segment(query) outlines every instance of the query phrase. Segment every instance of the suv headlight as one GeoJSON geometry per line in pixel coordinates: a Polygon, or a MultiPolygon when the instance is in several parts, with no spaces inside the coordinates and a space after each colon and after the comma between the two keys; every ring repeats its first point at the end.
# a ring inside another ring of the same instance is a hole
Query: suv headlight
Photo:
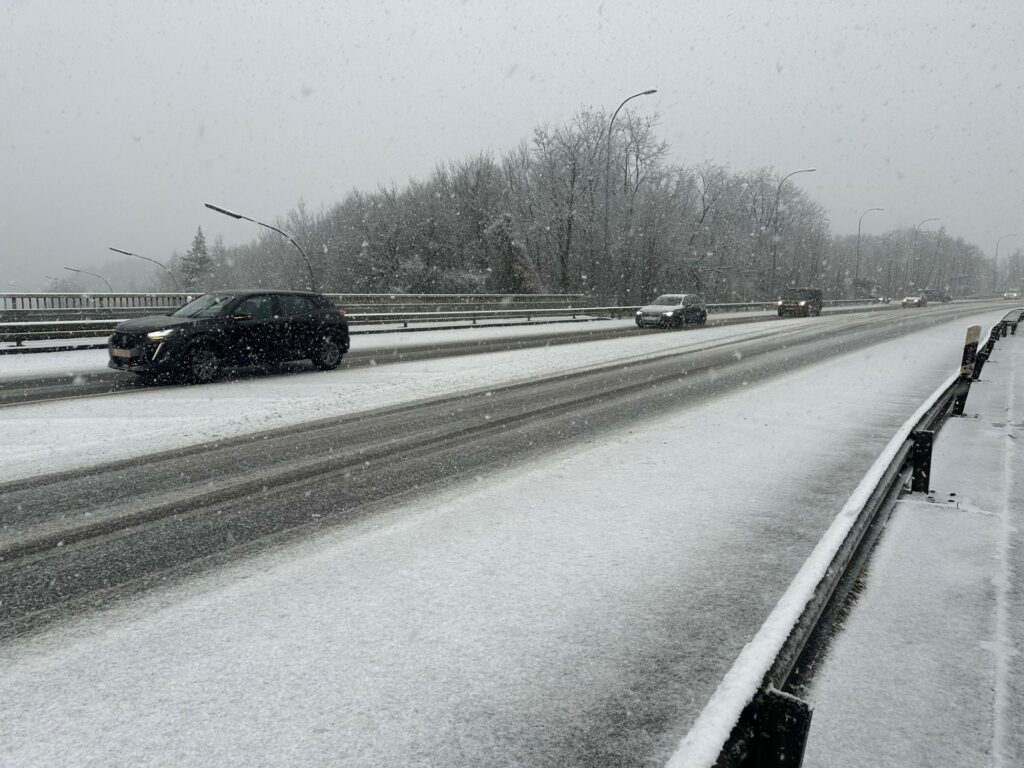
{"type": "Polygon", "coordinates": [[[147,338],[152,341],[162,341],[174,333],[176,329],[167,329],[148,333],[147,334],[147,338]]]}
{"type": "Polygon", "coordinates": [[[805,301],[800,301],[798,305],[802,307],[807,305],[807,302],[805,301]]]}
{"type": "Polygon", "coordinates": [[[642,310],[637,310],[636,313],[637,316],[642,316],[643,313],[642,310]]]}
{"type": "Polygon", "coordinates": [[[667,311],[662,313],[663,318],[664,317],[671,317],[674,313],[674,311],[667,311]]]}

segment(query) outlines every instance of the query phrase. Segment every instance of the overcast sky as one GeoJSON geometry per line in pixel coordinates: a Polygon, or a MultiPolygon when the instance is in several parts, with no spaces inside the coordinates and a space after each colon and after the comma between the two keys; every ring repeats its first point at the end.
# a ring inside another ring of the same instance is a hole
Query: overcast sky
{"type": "MultiPolygon", "coordinates": [[[[566,122],[583,105],[611,110],[631,93],[655,87],[659,93],[630,102],[638,111],[660,115],[659,136],[670,143],[675,162],[714,160],[738,171],[769,165],[783,172],[814,165],[819,170],[792,179],[826,208],[835,233],[856,233],[858,216],[869,207],[887,208],[864,218],[865,234],[939,217],[949,232],[975,242],[991,256],[999,235],[1024,231],[1024,1],[954,3],[937,0],[867,0],[863,2],[742,2],[738,0],[587,2],[583,0],[368,2],[218,0],[212,3],[99,0],[0,0],[0,290],[39,290],[64,265],[88,269],[108,261],[110,245],[164,260],[188,247],[197,226],[231,244],[252,240],[256,226],[207,211],[206,200],[270,222],[304,200],[313,208],[332,205],[351,191],[425,176],[440,162],[511,149],[539,124],[566,122]]],[[[1010,238],[1001,245],[1001,256],[1024,243],[1010,238]]]]}

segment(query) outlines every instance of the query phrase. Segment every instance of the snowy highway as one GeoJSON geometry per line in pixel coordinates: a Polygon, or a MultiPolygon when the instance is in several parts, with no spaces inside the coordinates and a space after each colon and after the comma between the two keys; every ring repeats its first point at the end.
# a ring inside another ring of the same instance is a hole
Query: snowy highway
{"type": "Polygon", "coordinates": [[[907,313],[867,313],[611,339],[286,376],[247,376],[204,387],[164,387],[4,408],[6,438],[15,449],[0,462],[3,645],[0,649],[0,764],[113,763],[140,765],[645,765],[665,760],[893,431],[958,364],[965,326],[1001,318],[998,308],[952,306],[907,313]]]}

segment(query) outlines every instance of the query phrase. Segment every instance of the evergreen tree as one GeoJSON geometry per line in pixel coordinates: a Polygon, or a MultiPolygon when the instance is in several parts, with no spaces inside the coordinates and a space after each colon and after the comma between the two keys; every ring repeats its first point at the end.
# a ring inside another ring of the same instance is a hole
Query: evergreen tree
{"type": "Polygon", "coordinates": [[[208,252],[206,240],[201,228],[198,227],[190,248],[180,260],[180,267],[184,288],[191,289],[206,285],[211,278],[214,270],[214,262],[208,252]]]}
{"type": "Polygon", "coordinates": [[[498,216],[487,229],[484,234],[490,243],[493,256],[491,271],[487,281],[487,287],[491,292],[517,294],[534,293],[542,291],[542,282],[536,267],[522,246],[514,237],[512,217],[506,213],[498,216]]]}

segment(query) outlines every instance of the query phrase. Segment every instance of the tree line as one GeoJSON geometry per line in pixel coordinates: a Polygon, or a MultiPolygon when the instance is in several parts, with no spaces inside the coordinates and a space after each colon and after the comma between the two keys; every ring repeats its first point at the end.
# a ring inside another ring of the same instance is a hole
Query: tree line
{"type": "MultiPolygon", "coordinates": [[[[313,212],[301,203],[273,224],[299,242],[310,260],[319,291],[346,293],[584,293],[598,303],[638,304],[663,291],[699,292],[710,302],[762,300],[776,295],[789,285],[823,288],[828,298],[902,295],[927,287],[947,289],[955,295],[984,292],[1024,277],[1020,249],[1003,260],[1000,278],[979,247],[938,227],[904,227],[874,236],[834,235],[824,209],[772,167],[738,173],[712,161],[690,166],[669,162],[669,145],[656,136],[657,118],[625,111],[609,130],[607,113],[583,108],[568,124],[535,128],[531,138],[499,157],[483,154],[441,165],[428,178],[366,191],[356,190],[334,205],[313,212]]],[[[305,264],[296,248],[279,234],[259,228],[249,244],[227,247],[219,240],[209,245],[201,228],[186,252],[173,254],[168,265],[185,288],[204,290],[233,287],[308,287],[305,264]]],[[[170,290],[170,277],[155,273],[152,290],[170,290]]]]}

